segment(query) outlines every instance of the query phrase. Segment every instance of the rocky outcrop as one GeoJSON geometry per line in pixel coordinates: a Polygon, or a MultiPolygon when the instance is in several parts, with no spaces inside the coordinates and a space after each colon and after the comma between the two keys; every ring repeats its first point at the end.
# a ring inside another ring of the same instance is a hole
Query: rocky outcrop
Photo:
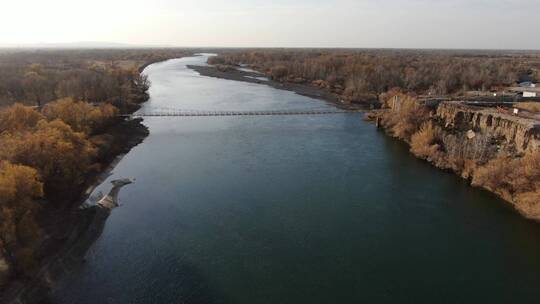
{"type": "Polygon", "coordinates": [[[107,195],[100,200],[97,204],[99,207],[111,210],[112,209],[118,206],[118,195],[121,188],[133,182],[129,179],[125,178],[125,179],[114,180],[112,181],[113,187],[107,195]]]}
{"type": "Polygon", "coordinates": [[[503,143],[508,150],[515,150],[516,153],[521,154],[537,150],[540,146],[540,125],[538,120],[516,116],[508,113],[500,112],[493,108],[483,108],[470,106],[457,102],[443,102],[437,106],[436,117],[446,129],[452,129],[459,132],[466,132],[470,130],[476,132],[487,133],[503,139],[503,143]]]}

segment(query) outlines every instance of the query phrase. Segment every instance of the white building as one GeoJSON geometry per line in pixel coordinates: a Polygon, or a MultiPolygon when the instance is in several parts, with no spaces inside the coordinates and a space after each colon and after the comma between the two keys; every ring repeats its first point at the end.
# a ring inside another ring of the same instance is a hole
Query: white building
{"type": "Polygon", "coordinates": [[[525,87],[517,87],[509,88],[509,91],[514,92],[520,94],[525,98],[538,97],[540,97],[540,87],[536,87],[536,86],[537,85],[533,84],[531,86],[525,87]]]}
{"type": "Polygon", "coordinates": [[[523,97],[537,97],[538,95],[539,94],[535,91],[524,91],[523,93],[523,97]]]}

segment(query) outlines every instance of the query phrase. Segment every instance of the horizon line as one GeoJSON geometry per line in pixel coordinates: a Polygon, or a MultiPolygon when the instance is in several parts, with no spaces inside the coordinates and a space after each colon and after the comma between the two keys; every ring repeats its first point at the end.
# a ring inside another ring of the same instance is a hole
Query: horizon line
{"type": "Polygon", "coordinates": [[[478,48],[448,47],[358,47],[351,47],[347,46],[343,47],[327,46],[190,46],[150,44],[149,45],[141,44],[135,44],[116,42],[77,42],[55,43],[35,43],[13,44],[0,44],[0,49],[13,49],[28,50],[51,49],[65,50],[84,49],[92,50],[107,49],[305,49],[352,50],[438,50],[442,51],[446,50],[455,51],[529,51],[540,52],[540,49],[526,48],[521,49],[517,48],[478,48]],[[95,46],[83,44],[91,44],[93,43],[97,44],[95,46]]]}

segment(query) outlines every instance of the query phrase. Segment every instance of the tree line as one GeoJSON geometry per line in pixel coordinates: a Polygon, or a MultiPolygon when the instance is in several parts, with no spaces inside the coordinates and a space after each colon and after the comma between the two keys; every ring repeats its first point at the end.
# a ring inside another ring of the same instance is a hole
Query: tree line
{"type": "Polygon", "coordinates": [[[398,88],[418,94],[442,95],[459,94],[474,90],[485,91],[511,85],[521,80],[526,80],[540,76],[540,53],[482,51],[377,50],[292,50],[288,49],[270,50],[229,51],[217,57],[210,58],[209,63],[235,65],[246,64],[269,75],[273,80],[313,84],[341,95],[346,101],[355,102],[378,99],[379,95],[393,88],[398,88]]]}
{"type": "Polygon", "coordinates": [[[20,102],[29,105],[42,106],[47,103],[58,99],[68,97],[93,103],[106,102],[113,104],[122,111],[131,111],[134,106],[147,98],[146,94],[149,84],[145,76],[139,73],[146,64],[185,55],[186,51],[176,49],[154,50],[44,50],[9,52],[0,53],[0,106],[20,102]]]}

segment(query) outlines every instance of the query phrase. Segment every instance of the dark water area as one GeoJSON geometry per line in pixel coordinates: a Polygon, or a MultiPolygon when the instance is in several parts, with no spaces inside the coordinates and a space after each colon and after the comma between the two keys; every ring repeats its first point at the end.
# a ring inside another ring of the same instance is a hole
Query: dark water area
{"type": "MultiPolygon", "coordinates": [[[[135,183],[124,188],[120,194],[121,206],[113,211],[101,236],[88,253],[86,262],[59,282],[51,298],[56,303],[390,303],[537,303],[540,295],[540,225],[523,219],[504,202],[487,192],[470,187],[458,177],[438,170],[412,156],[405,145],[384,135],[358,113],[311,116],[212,117],[156,117],[144,119],[152,134],[119,163],[111,177],[96,190],[106,192],[113,178],[137,178],[135,183]]],[[[188,64],[205,64],[205,56],[172,60],[151,65],[145,70],[151,81],[150,100],[141,111],[168,107],[173,108],[209,110],[251,110],[324,109],[332,106],[321,101],[260,85],[203,77],[184,67],[188,64]]]]}

